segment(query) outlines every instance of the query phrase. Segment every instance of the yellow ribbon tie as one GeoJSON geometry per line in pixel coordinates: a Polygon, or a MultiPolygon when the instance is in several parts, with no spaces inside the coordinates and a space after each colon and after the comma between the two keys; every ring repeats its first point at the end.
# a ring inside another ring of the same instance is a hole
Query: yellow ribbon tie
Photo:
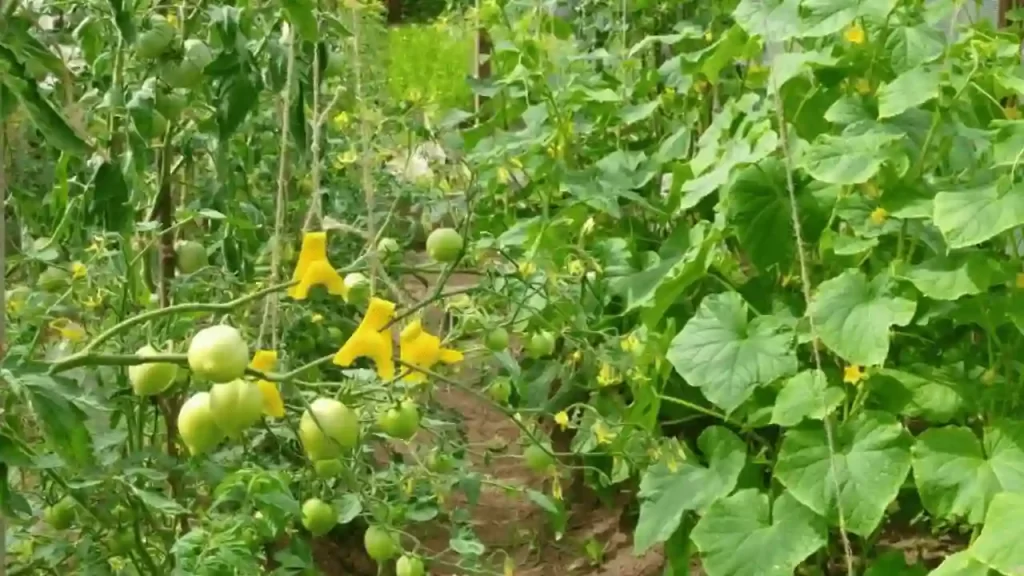
{"type": "MultiPolygon", "coordinates": [[[[283,401],[276,383],[261,378],[257,383],[262,397],[264,413],[273,418],[282,418],[285,414],[283,401]]],[[[277,364],[277,352],[270,350],[258,350],[254,355],[250,364],[251,368],[265,373],[273,371],[277,364]]]]}
{"type": "Polygon", "coordinates": [[[383,380],[394,379],[395,371],[393,356],[393,343],[390,330],[384,330],[394,316],[396,305],[392,302],[378,298],[372,298],[362,321],[353,333],[337,352],[333,359],[334,365],[349,367],[357,358],[365,357],[374,362],[378,376],[383,380]]]}
{"type": "Polygon", "coordinates": [[[327,258],[327,241],[325,232],[306,232],[303,236],[299,257],[292,279],[299,282],[288,289],[288,295],[297,300],[307,299],[310,289],[314,286],[321,285],[325,286],[330,294],[344,296],[347,289],[342,277],[333,267],[327,258]]]}
{"type": "MultiPolygon", "coordinates": [[[[420,321],[416,320],[405,327],[400,335],[400,359],[403,365],[424,370],[429,370],[439,362],[446,364],[454,364],[463,361],[463,354],[457,350],[442,348],[440,338],[425,331],[420,321]]],[[[420,383],[427,380],[426,374],[417,370],[410,370],[402,377],[406,382],[415,383],[420,383]]]]}

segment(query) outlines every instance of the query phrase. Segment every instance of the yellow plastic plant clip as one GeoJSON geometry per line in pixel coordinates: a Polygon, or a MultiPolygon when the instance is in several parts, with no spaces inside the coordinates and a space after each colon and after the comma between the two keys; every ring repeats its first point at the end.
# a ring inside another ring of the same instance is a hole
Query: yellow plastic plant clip
{"type": "MultiPolygon", "coordinates": [[[[406,326],[400,334],[400,361],[405,365],[426,370],[430,369],[439,362],[446,364],[454,364],[462,361],[464,357],[462,353],[456,350],[442,347],[440,338],[427,332],[423,328],[420,320],[415,320],[406,326]]],[[[407,374],[403,375],[403,380],[412,383],[420,383],[427,380],[426,374],[420,371],[409,369],[407,374]]]]}
{"type": "Polygon", "coordinates": [[[303,236],[299,257],[292,279],[299,283],[290,287],[287,292],[290,297],[297,300],[307,299],[310,289],[314,286],[321,285],[325,286],[330,294],[343,296],[347,293],[347,288],[342,277],[330,263],[327,257],[327,245],[326,232],[305,232],[303,236]]]}
{"type": "Polygon", "coordinates": [[[334,356],[333,364],[348,368],[357,358],[366,357],[374,362],[378,376],[383,380],[394,379],[395,371],[393,356],[393,343],[391,333],[386,328],[394,316],[396,305],[392,302],[378,298],[372,298],[360,324],[334,356]]]}
{"type": "MultiPolygon", "coordinates": [[[[262,397],[264,413],[273,418],[282,418],[285,414],[283,401],[276,383],[261,378],[257,383],[262,397]]],[[[277,352],[270,350],[257,350],[250,363],[251,368],[265,373],[273,371],[277,364],[277,352]]]]}

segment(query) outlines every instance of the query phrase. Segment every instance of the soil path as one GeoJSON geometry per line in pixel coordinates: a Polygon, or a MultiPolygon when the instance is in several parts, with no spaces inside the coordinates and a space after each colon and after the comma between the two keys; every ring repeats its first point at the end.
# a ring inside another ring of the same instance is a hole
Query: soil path
{"type": "MultiPolygon", "coordinates": [[[[619,526],[622,507],[607,507],[585,497],[571,502],[566,533],[558,537],[553,534],[545,512],[521,493],[484,483],[478,503],[471,508],[473,529],[487,549],[493,574],[502,574],[505,553],[514,560],[516,576],[654,576],[663,570],[663,557],[659,548],[639,558],[633,556],[630,535],[619,526]]],[[[550,494],[549,481],[528,471],[518,456],[521,452],[518,426],[487,400],[463,389],[437,383],[433,397],[441,406],[458,414],[463,432],[472,446],[492,446],[492,456],[486,459],[481,449],[467,456],[473,469],[485,478],[550,494]]],[[[328,576],[352,575],[352,543],[361,543],[361,539],[350,533],[343,540],[321,541],[315,546],[321,571],[328,576]],[[339,556],[348,558],[344,563],[338,562],[339,556]],[[349,567],[347,572],[339,571],[342,565],[349,567]]],[[[437,552],[447,550],[450,536],[442,523],[432,523],[415,533],[427,549],[437,552]]],[[[492,375],[495,368],[478,359],[464,367],[453,377],[466,384],[475,383],[492,375]]],[[[417,298],[429,292],[432,288],[411,277],[396,279],[417,298]]],[[[469,573],[436,561],[429,569],[433,576],[452,576],[469,573]]],[[[472,285],[480,277],[455,275],[447,284],[446,290],[472,285]]],[[[432,325],[440,311],[427,311],[427,323],[432,325]]],[[[568,479],[563,482],[565,494],[580,492],[568,485],[568,479]]],[[[440,560],[457,561],[457,556],[442,556],[440,560]]]]}

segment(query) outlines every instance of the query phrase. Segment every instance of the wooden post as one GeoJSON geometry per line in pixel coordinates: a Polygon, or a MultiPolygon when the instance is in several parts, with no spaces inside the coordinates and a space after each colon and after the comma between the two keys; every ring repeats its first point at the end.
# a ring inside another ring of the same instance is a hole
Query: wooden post
{"type": "Polygon", "coordinates": [[[403,0],[387,0],[386,4],[387,8],[387,24],[392,25],[399,24],[402,20],[403,4],[403,0]]]}
{"type": "MultiPolygon", "coordinates": [[[[475,43],[473,69],[474,78],[478,81],[485,79],[490,78],[492,69],[490,59],[492,51],[492,43],[486,28],[481,25],[479,17],[480,1],[476,1],[476,14],[475,29],[476,39],[475,43]]],[[[474,94],[474,111],[477,123],[480,119],[481,109],[487,98],[474,94]]]]}
{"type": "MultiPolygon", "coordinates": [[[[6,222],[7,218],[6,201],[7,184],[6,179],[6,141],[7,123],[5,117],[0,117],[0,310],[4,310],[4,314],[0,315],[0,361],[5,357],[6,349],[6,309],[5,294],[6,290],[5,279],[6,274],[5,253],[7,245],[7,239],[6,222]]],[[[6,576],[6,520],[1,509],[0,512],[0,576],[6,576]]],[[[7,483],[8,467],[0,463],[0,471],[4,476],[0,481],[7,483]]],[[[0,110],[3,110],[3,98],[4,92],[0,90],[0,110]]]]}

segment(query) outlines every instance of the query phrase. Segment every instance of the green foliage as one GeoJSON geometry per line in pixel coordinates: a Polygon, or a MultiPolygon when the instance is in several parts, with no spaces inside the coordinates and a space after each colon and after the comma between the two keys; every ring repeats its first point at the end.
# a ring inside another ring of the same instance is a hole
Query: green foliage
{"type": "Polygon", "coordinates": [[[442,110],[457,108],[468,109],[472,107],[472,94],[466,78],[473,74],[472,65],[475,39],[469,22],[456,17],[452,22],[425,24],[406,24],[390,27],[387,32],[388,52],[387,77],[387,91],[390,98],[396,101],[426,101],[442,110]]]}

